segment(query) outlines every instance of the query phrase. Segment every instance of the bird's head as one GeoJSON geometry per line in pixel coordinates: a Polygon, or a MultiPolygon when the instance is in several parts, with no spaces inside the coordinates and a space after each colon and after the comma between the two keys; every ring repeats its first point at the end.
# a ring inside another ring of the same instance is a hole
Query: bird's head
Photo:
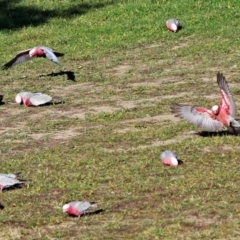
{"type": "Polygon", "coordinates": [[[177,166],[178,165],[178,161],[176,157],[171,157],[171,166],[177,166]]]}
{"type": "Polygon", "coordinates": [[[214,105],[212,108],[212,112],[215,114],[217,114],[219,111],[219,106],[218,105],[214,105]]]}
{"type": "Polygon", "coordinates": [[[177,25],[174,23],[172,23],[171,26],[172,31],[176,32],[177,30],[177,25]]]}
{"type": "Polygon", "coordinates": [[[62,207],[63,211],[63,212],[67,212],[68,209],[70,205],[68,204],[63,205],[63,209],[62,207]]]}
{"type": "Polygon", "coordinates": [[[15,102],[19,104],[20,104],[24,101],[23,100],[20,94],[17,94],[15,98],[15,102]]]}

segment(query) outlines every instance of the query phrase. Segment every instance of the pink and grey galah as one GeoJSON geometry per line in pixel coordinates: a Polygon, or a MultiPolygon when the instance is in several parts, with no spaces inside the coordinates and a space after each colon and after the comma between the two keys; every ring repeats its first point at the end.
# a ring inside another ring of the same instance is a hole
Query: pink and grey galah
{"type": "Polygon", "coordinates": [[[41,57],[46,58],[51,61],[55,63],[60,66],[60,65],[59,61],[57,57],[64,56],[64,54],[62,53],[56,52],[49,48],[44,46],[39,46],[24,50],[20,52],[13,58],[10,61],[3,65],[2,70],[5,70],[14,66],[21,63],[28,61],[37,57],[41,57]]]}
{"type": "Polygon", "coordinates": [[[180,23],[178,19],[169,19],[168,21],[167,19],[166,26],[169,30],[173,32],[177,32],[180,27],[181,27],[180,23]]]}
{"type": "Polygon", "coordinates": [[[160,159],[164,165],[173,166],[175,167],[179,165],[180,164],[181,164],[177,158],[176,154],[169,150],[167,150],[163,151],[160,155],[160,159]]]}
{"type": "Polygon", "coordinates": [[[23,184],[27,181],[25,180],[21,180],[17,179],[19,175],[20,174],[12,174],[0,173],[0,190],[3,191],[3,190],[12,188],[21,186],[23,184]]]}
{"type": "Polygon", "coordinates": [[[23,104],[22,103],[27,107],[34,106],[38,106],[43,105],[52,101],[52,97],[46,94],[40,93],[23,92],[19,92],[15,97],[15,102],[19,104],[23,104]]]}
{"type": "Polygon", "coordinates": [[[95,205],[95,202],[76,201],[73,201],[63,205],[63,212],[73,216],[77,216],[79,217],[85,214],[88,209],[95,205]]]}
{"type": "Polygon", "coordinates": [[[226,80],[222,73],[217,72],[217,82],[220,89],[221,99],[219,105],[215,105],[210,109],[205,108],[203,107],[191,106],[180,104],[176,104],[172,106],[172,112],[176,114],[175,116],[182,118],[190,123],[209,131],[215,131],[220,130],[224,127],[239,128],[240,124],[236,119],[235,121],[236,113],[236,106],[226,80]]]}

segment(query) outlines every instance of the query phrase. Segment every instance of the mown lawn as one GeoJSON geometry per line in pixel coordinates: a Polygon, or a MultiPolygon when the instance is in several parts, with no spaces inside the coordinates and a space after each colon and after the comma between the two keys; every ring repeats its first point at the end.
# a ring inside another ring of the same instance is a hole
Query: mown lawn
{"type": "Polygon", "coordinates": [[[0,106],[1,158],[1,172],[22,172],[22,176],[30,180],[23,188],[2,192],[0,202],[5,208],[0,211],[1,239],[192,239],[240,239],[240,198],[239,136],[220,134],[206,135],[198,128],[174,117],[169,106],[176,102],[211,107],[221,101],[216,81],[216,72],[224,72],[237,105],[240,106],[239,63],[240,2],[236,0],[197,1],[193,0],[167,1],[142,0],[136,1],[107,1],[7,0],[0,0],[0,66],[8,61],[19,51],[39,45],[48,46],[57,51],[65,53],[65,57],[59,58],[61,68],[44,59],[36,59],[1,72],[0,93],[4,95],[4,104],[0,106]],[[22,90],[47,93],[54,97],[56,104],[34,108],[25,108],[14,103],[14,96],[22,90]],[[98,201],[97,209],[104,209],[104,213],[76,218],[69,217],[62,212],[63,203],[71,200],[98,201]],[[175,151],[184,164],[176,168],[164,167],[159,160],[159,154],[166,149],[175,151]],[[173,17],[178,18],[183,27],[178,33],[169,32],[165,26],[166,20],[173,17]],[[74,75],[75,81],[67,80],[67,71],[74,75]]]}

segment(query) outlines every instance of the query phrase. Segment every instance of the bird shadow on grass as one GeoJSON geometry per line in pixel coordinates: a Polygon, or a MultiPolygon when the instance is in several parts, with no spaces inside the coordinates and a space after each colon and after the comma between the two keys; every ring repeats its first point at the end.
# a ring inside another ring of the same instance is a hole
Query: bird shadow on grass
{"type": "Polygon", "coordinates": [[[70,80],[75,82],[75,76],[74,72],[70,71],[62,71],[55,73],[53,72],[49,74],[42,74],[37,77],[44,77],[51,76],[49,77],[53,76],[52,77],[63,75],[66,75],[67,76],[67,80],[70,80]]]}
{"type": "Polygon", "coordinates": [[[105,1],[105,3],[85,3],[71,4],[69,8],[57,9],[50,10],[37,7],[33,5],[20,5],[21,0],[0,0],[0,29],[6,29],[16,30],[19,28],[30,26],[37,26],[46,22],[53,18],[64,18],[68,19],[77,16],[85,14],[90,11],[95,9],[99,9],[104,7],[108,5],[114,4],[116,1],[113,0],[105,1]]]}
{"type": "MultiPolygon", "coordinates": [[[[80,216],[81,218],[87,216],[100,214],[101,213],[106,211],[104,209],[100,209],[98,210],[93,211],[89,212],[86,212],[84,213],[80,216]]],[[[69,213],[69,217],[78,218],[78,216],[70,214],[69,213]]]]}

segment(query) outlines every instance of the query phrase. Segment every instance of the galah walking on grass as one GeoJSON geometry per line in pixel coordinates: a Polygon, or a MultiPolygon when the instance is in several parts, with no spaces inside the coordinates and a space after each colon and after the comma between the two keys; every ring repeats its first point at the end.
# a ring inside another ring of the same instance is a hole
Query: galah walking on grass
{"type": "Polygon", "coordinates": [[[34,106],[38,106],[43,105],[52,101],[52,97],[46,94],[40,93],[23,92],[19,92],[15,97],[15,102],[19,104],[23,104],[22,103],[27,107],[34,106]]]}
{"type": "Polygon", "coordinates": [[[169,150],[167,150],[163,151],[160,155],[160,159],[164,165],[173,166],[178,166],[180,163],[178,159],[177,158],[176,154],[169,150]]]}
{"type": "Polygon", "coordinates": [[[57,57],[64,56],[64,54],[62,53],[56,52],[49,48],[44,46],[37,46],[20,52],[12,59],[8,62],[2,66],[2,70],[5,70],[12,67],[16,65],[30,60],[36,57],[41,57],[46,58],[51,61],[55,63],[60,66],[60,65],[59,61],[57,57]]]}
{"type": "Polygon", "coordinates": [[[18,180],[17,178],[19,174],[12,174],[0,173],[0,190],[3,191],[3,190],[12,188],[21,186],[23,184],[27,181],[25,180],[18,180]]]}
{"type": "Polygon", "coordinates": [[[94,202],[75,201],[73,201],[64,205],[63,206],[63,212],[73,216],[77,216],[79,217],[84,214],[85,214],[87,210],[95,204],[94,202]]]}
{"type": "Polygon", "coordinates": [[[173,32],[177,32],[177,31],[180,27],[180,23],[178,19],[169,19],[168,21],[167,19],[166,25],[169,30],[173,32]]]}
{"type": "Polygon", "coordinates": [[[235,119],[236,113],[236,106],[226,80],[222,73],[217,72],[217,82],[220,89],[221,99],[219,105],[214,105],[211,110],[203,107],[189,106],[188,105],[176,104],[172,106],[172,112],[176,114],[176,116],[182,118],[190,123],[209,131],[215,131],[220,130],[224,127],[240,128],[240,123],[235,119]]]}

